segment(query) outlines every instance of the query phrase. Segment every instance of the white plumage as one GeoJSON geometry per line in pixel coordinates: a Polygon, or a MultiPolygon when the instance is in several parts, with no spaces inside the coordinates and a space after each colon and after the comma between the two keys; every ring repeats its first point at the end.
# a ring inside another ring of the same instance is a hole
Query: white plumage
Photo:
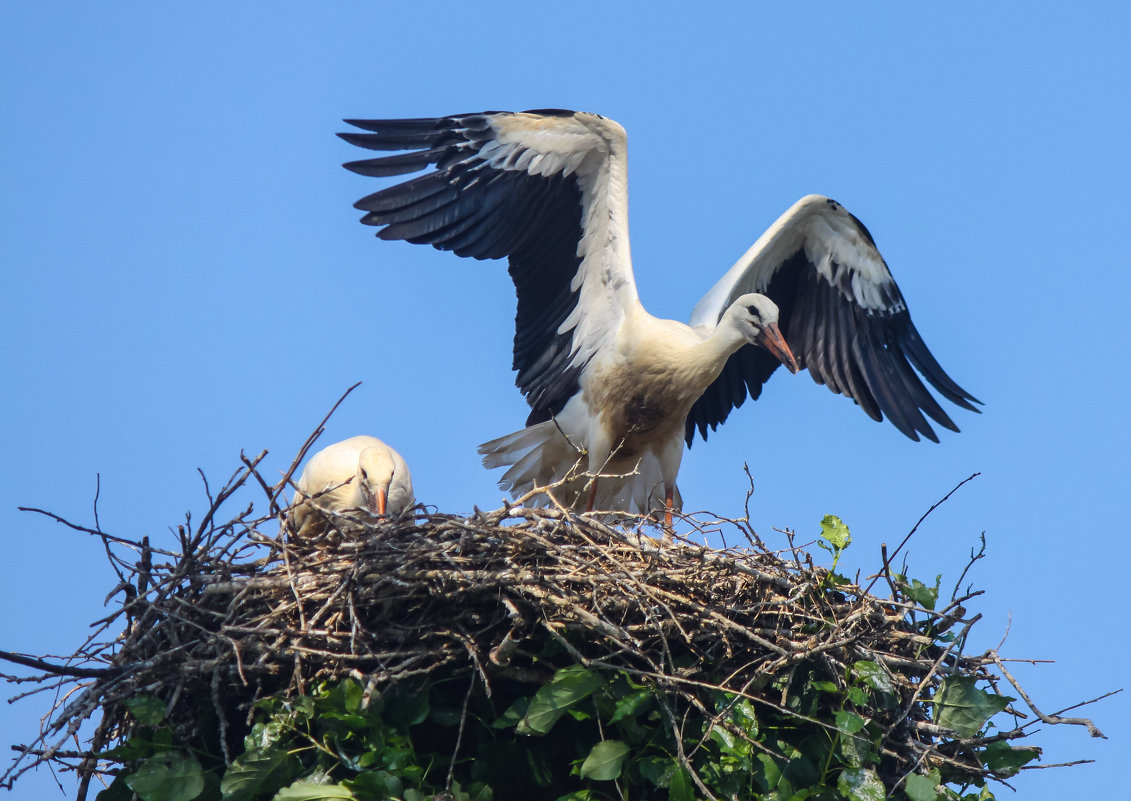
{"type": "Polygon", "coordinates": [[[937,439],[924,414],[952,431],[957,428],[917,376],[912,366],[943,396],[968,410],[976,400],[951,380],[922,343],[893,278],[863,224],[833,200],[812,194],[788,210],[698,302],[688,325],[651,316],[640,304],[632,271],[628,233],[626,136],[620,125],[597,115],[559,109],[517,113],[493,112],[424,119],[348,121],[369,132],[341,134],[349,142],[369,149],[408,152],[345,164],[362,175],[389,176],[436,168],[360,200],[364,223],[381,226],[378,237],[427,244],[477,259],[506,258],[518,297],[514,351],[516,382],[532,408],[526,428],[480,446],[487,467],[507,467],[500,485],[517,495],[565,478],[575,464],[603,477],[593,485],[581,477],[559,490],[558,499],[572,505],[640,512],[679,504],[675,482],[684,447],[698,430],[704,438],[750,395],[755,398],[778,364],[808,369],[816,381],[854,399],[874,420],[886,417],[908,437],[937,439]]]}
{"type": "Polygon", "coordinates": [[[376,437],[360,435],[329,445],[312,456],[296,484],[297,489],[290,513],[292,528],[300,538],[309,537],[325,528],[326,513],[351,513],[361,516],[377,516],[400,517],[415,504],[410,471],[399,453],[376,437]]]}

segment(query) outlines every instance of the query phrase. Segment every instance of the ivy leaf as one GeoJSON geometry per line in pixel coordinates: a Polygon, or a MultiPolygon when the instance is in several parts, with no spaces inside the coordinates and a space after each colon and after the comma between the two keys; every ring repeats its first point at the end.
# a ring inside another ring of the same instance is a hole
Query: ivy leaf
{"type": "Polygon", "coordinates": [[[821,536],[829,542],[838,551],[845,549],[851,542],[851,535],[847,526],[840,518],[834,515],[825,515],[821,522],[821,536]]]}
{"type": "Polygon", "coordinates": [[[976,735],[990,718],[1005,708],[1013,698],[993,694],[977,688],[975,677],[946,677],[935,695],[935,721],[937,725],[956,731],[960,737],[968,737],[976,735]]]}
{"type": "Polygon", "coordinates": [[[100,753],[100,758],[125,763],[138,761],[155,753],[154,743],[150,737],[150,733],[144,730],[140,730],[132,736],[123,744],[100,753]]]}
{"type": "Polygon", "coordinates": [[[132,801],[135,797],[133,791],[129,789],[126,783],[126,776],[123,774],[118,774],[110,785],[100,791],[96,797],[96,801],[132,801]]]}
{"type": "Polygon", "coordinates": [[[938,574],[933,588],[916,579],[908,579],[900,573],[894,576],[897,585],[908,598],[926,609],[933,610],[937,601],[942,574],[938,574]]]}
{"type": "Polygon", "coordinates": [[[835,715],[836,726],[838,730],[846,734],[851,735],[855,734],[865,727],[867,721],[857,713],[847,710],[838,710],[835,715]]]}
{"type": "Polygon", "coordinates": [[[599,781],[609,781],[619,778],[621,774],[622,766],[629,751],[629,746],[621,740],[606,740],[598,743],[593,747],[581,766],[580,775],[582,779],[591,779],[599,781]]]}
{"type": "Polygon", "coordinates": [[[675,771],[677,763],[669,758],[655,757],[641,759],[636,762],[636,766],[642,777],[646,779],[657,787],[668,787],[672,775],[675,771]]]}
{"type": "Polygon", "coordinates": [[[355,799],[353,793],[347,788],[340,784],[331,785],[314,783],[306,781],[298,781],[281,790],[273,797],[272,801],[322,801],[326,799],[355,799]]]}
{"type": "Polygon", "coordinates": [[[1031,747],[1014,748],[1004,741],[1000,741],[989,744],[978,756],[986,767],[1002,778],[1006,778],[1016,775],[1022,766],[1039,757],[1041,752],[1039,748],[1031,747]]]}
{"type": "Polygon", "coordinates": [[[288,777],[281,773],[276,772],[286,760],[288,755],[284,749],[270,749],[266,750],[249,750],[232,761],[219,784],[223,799],[238,798],[255,798],[260,794],[276,790],[285,783],[288,777]]]}
{"type": "Polygon", "coordinates": [[[884,786],[873,770],[861,768],[847,768],[841,771],[837,781],[837,788],[843,797],[852,801],[884,801],[886,794],[884,786]]]}
{"type": "Polygon", "coordinates": [[[516,727],[516,732],[520,734],[546,734],[571,705],[587,697],[603,685],[603,681],[600,676],[581,666],[571,666],[558,671],[550,682],[544,685],[535,693],[526,714],[516,727]]]}
{"type": "Polygon", "coordinates": [[[941,782],[941,776],[938,770],[932,770],[928,775],[910,774],[905,781],[904,792],[911,801],[937,801],[939,795],[936,789],[941,782]]]}
{"type": "Polygon", "coordinates": [[[129,699],[124,702],[128,710],[143,725],[156,726],[164,722],[166,704],[154,696],[138,696],[129,699]]]}
{"type": "Polygon", "coordinates": [[[400,778],[384,770],[360,772],[355,778],[343,780],[342,785],[350,790],[355,797],[376,799],[397,798],[401,797],[404,792],[403,783],[400,778]]]}
{"type": "Polygon", "coordinates": [[[607,721],[610,725],[618,722],[623,719],[635,716],[647,706],[652,696],[648,690],[641,690],[627,695],[617,700],[612,717],[607,721]]]}
{"type": "Polygon", "coordinates": [[[190,801],[198,796],[204,789],[204,781],[200,764],[192,755],[177,751],[170,751],[152,757],[141,764],[136,772],[125,778],[126,785],[144,801],[190,801]]]}
{"type": "MultiPolygon", "coordinates": [[[[427,684],[415,686],[408,682],[396,682],[381,697],[381,718],[390,725],[403,729],[419,724],[428,718],[430,710],[429,691],[431,687],[427,684]]],[[[361,687],[355,683],[358,695],[356,702],[349,698],[350,703],[360,704],[361,687]]]]}
{"type": "Polygon", "coordinates": [[[273,746],[284,734],[286,730],[285,725],[275,717],[265,722],[257,722],[245,737],[244,742],[245,751],[260,750],[266,750],[273,746]]]}
{"type": "Polygon", "coordinates": [[[875,662],[867,660],[859,660],[852,665],[852,671],[855,677],[866,686],[873,690],[884,693],[890,693],[894,691],[890,677],[881,665],[875,662]]]}
{"type": "Polygon", "coordinates": [[[532,700],[530,697],[519,697],[492,725],[493,728],[509,728],[515,726],[520,723],[525,716],[532,700]]]}
{"type": "Polygon", "coordinates": [[[689,774],[686,768],[681,767],[672,776],[669,787],[668,801],[695,801],[693,783],[689,774]]]}

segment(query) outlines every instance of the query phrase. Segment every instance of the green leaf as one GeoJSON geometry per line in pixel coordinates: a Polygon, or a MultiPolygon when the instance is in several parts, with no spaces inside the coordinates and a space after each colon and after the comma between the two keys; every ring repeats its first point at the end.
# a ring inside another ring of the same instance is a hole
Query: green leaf
{"type": "Polygon", "coordinates": [[[152,757],[141,764],[136,772],[126,777],[126,785],[145,801],[190,801],[198,796],[204,788],[204,781],[200,764],[192,755],[177,751],[170,751],[152,757]]]}
{"type": "Polygon", "coordinates": [[[863,684],[873,690],[885,693],[890,693],[894,691],[890,677],[883,667],[875,662],[867,660],[861,660],[853,663],[852,670],[855,677],[863,684]]]}
{"type": "Polygon", "coordinates": [[[529,697],[521,697],[514,701],[511,705],[492,725],[493,728],[509,728],[515,726],[520,723],[522,719],[526,714],[532,699],[529,697]]]}
{"type": "Polygon", "coordinates": [[[821,536],[829,542],[838,551],[842,550],[848,546],[851,542],[851,535],[848,527],[844,524],[840,518],[834,515],[825,515],[821,522],[821,536]]]}
{"type": "Polygon", "coordinates": [[[96,797],[96,801],[132,801],[135,797],[133,791],[126,785],[126,774],[120,774],[114,778],[111,784],[104,789],[100,791],[96,797]]]}
{"type": "Polygon", "coordinates": [[[445,707],[432,706],[429,711],[428,716],[428,720],[440,726],[449,727],[458,726],[463,718],[463,712],[462,708],[457,706],[445,707]]]}
{"type": "Polygon", "coordinates": [[[314,716],[316,707],[316,702],[314,698],[307,696],[300,696],[290,701],[290,706],[296,716],[302,719],[308,719],[314,716]]]}
{"type": "Polygon", "coordinates": [[[836,726],[838,730],[846,734],[851,735],[855,734],[865,727],[867,722],[864,718],[854,712],[847,710],[838,710],[835,715],[836,726]]]}
{"type": "MultiPolygon", "coordinates": [[[[874,764],[874,750],[870,740],[857,736],[850,736],[839,737],[836,747],[836,751],[844,765],[859,768],[874,764]]],[[[796,762],[790,762],[791,769],[796,762]]]]}
{"type": "Polygon", "coordinates": [[[917,579],[908,579],[900,573],[894,576],[897,585],[907,597],[924,608],[933,610],[938,597],[939,587],[941,580],[941,574],[937,575],[934,587],[926,585],[917,579]]]}
{"type": "Polygon", "coordinates": [[[676,769],[678,763],[669,758],[659,757],[651,757],[645,759],[641,759],[636,762],[636,766],[642,776],[657,787],[668,787],[671,777],[676,769]]]}
{"type": "Polygon", "coordinates": [[[736,742],[735,736],[728,730],[720,726],[716,726],[711,729],[710,733],[710,737],[721,745],[724,753],[733,750],[736,742]]]}
{"type": "Polygon", "coordinates": [[[758,753],[757,758],[762,764],[762,776],[768,789],[772,790],[776,787],[781,779],[781,769],[778,763],[771,755],[764,753],[758,753]]]}
{"type": "Polygon", "coordinates": [[[149,732],[145,730],[140,730],[132,736],[123,744],[100,753],[101,758],[123,763],[136,762],[153,755],[156,751],[149,732]]]}
{"type": "Polygon", "coordinates": [[[128,710],[142,725],[156,726],[164,722],[166,706],[164,702],[154,696],[138,696],[128,699],[124,702],[128,710]]]}
{"type": "Polygon", "coordinates": [[[246,751],[259,750],[266,750],[275,744],[287,731],[285,724],[277,719],[271,719],[254,724],[250,732],[244,737],[244,747],[246,751]]]}
{"type": "Polygon", "coordinates": [[[350,790],[357,797],[365,799],[381,799],[401,797],[404,792],[403,783],[398,777],[384,770],[377,770],[364,772],[351,779],[342,780],[342,785],[350,790]]]}
{"type": "Polygon", "coordinates": [[[399,682],[393,684],[381,697],[381,716],[384,721],[402,730],[420,723],[428,718],[430,710],[429,694],[430,684],[416,685],[404,682],[399,682]]]}
{"type": "Polygon", "coordinates": [[[1005,708],[1013,698],[993,694],[979,689],[975,686],[977,680],[971,677],[946,677],[933,698],[936,704],[935,721],[937,725],[956,731],[960,737],[968,737],[976,735],[990,718],[1005,708]]]}
{"type": "Polygon", "coordinates": [[[220,784],[223,799],[242,798],[250,799],[275,790],[286,783],[288,777],[278,770],[289,757],[284,749],[270,749],[266,750],[249,750],[235,759],[224,774],[220,784]]]}
{"type": "Polygon", "coordinates": [[[648,689],[631,693],[617,700],[613,715],[608,721],[610,725],[618,722],[623,719],[634,716],[647,707],[652,698],[652,694],[648,689]]]}
{"type": "Polygon", "coordinates": [[[629,751],[629,746],[621,740],[608,740],[597,743],[592,749],[582,764],[580,773],[581,779],[592,779],[598,781],[608,781],[620,778],[622,766],[629,751]]]}
{"type": "Polygon", "coordinates": [[[1039,748],[1031,747],[1014,748],[1004,741],[1000,741],[989,744],[978,756],[986,767],[1002,778],[1007,778],[1017,774],[1022,766],[1039,757],[1041,752],[1039,748]]]}
{"type": "Polygon", "coordinates": [[[938,770],[933,770],[926,776],[915,774],[908,775],[905,782],[904,792],[911,801],[937,801],[939,795],[936,789],[941,782],[941,776],[938,770]]]}
{"type": "Polygon", "coordinates": [[[272,801],[321,801],[325,799],[355,799],[353,793],[347,788],[339,784],[318,784],[306,781],[298,781],[281,790],[273,797],[272,801]]]}
{"type": "Polygon", "coordinates": [[[540,688],[535,694],[525,715],[516,728],[517,734],[546,734],[571,705],[587,697],[603,685],[603,679],[598,675],[581,666],[572,666],[558,671],[550,682],[540,688]]]}
{"type": "Polygon", "coordinates": [[[837,788],[843,797],[852,801],[884,801],[886,794],[885,787],[873,770],[861,768],[847,768],[841,771],[837,781],[837,788]]]}
{"type": "Polygon", "coordinates": [[[669,785],[668,801],[695,801],[693,782],[686,768],[681,767],[672,776],[669,785]]]}

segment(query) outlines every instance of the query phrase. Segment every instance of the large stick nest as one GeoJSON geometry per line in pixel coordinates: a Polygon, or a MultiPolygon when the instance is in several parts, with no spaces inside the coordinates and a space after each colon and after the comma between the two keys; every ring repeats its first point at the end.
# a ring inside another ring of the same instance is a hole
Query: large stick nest
{"type": "MultiPolygon", "coordinates": [[[[0,779],[9,783],[34,764],[49,761],[84,774],[80,797],[98,764],[90,755],[126,738],[132,724],[123,702],[142,693],[165,700],[170,721],[188,739],[204,724],[217,728],[224,743],[245,728],[253,700],[275,693],[302,693],[318,680],[362,676],[376,692],[406,679],[439,673],[477,675],[487,690],[514,682],[532,686],[547,682],[555,665],[531,658],[552,638],[573,663],[625,671],[700,708],[699,692],[706,684],[739,694],[780,712],[786,712],[788,691],[771,681],[804,664],[843,684],[848,667],[864,659],[882,665],[900,702],[884,714],[884,753],[894,772],[912,772],[928,758],[976,778],[990,773],[972,754],[986,740],[963,739],[933,724],[929,700],[944,676],[964,675],[995,682],[1009,676],[996,653],[967,656],[958,650],[971,623],[959,598],[937,611],[926,610],[899,594],[885,566],[879,580],[893,595],[882,599],[853,584],[836,584],[800,550],[769,551],[745,520],[689,520],[694,530],[742,544],[717,550],[683,539],[663,540],[649,522],[631,517],[614,524],[561,509],[507,508],[465,516],[417,512],[397,523],[339,520],[336,534],[314,544],[289,541],[281,502],[288,479],[269,487],[255,469],[263,455],[243,467],[214,498],[202,523],[179,526],[179,549],[168,550],[69,524],[103,538],[121,582],[122,604],[65,665],[4,653],[4,657],[39,669],[36,689],[64,695],[34,741],[0,779]],[[239,488],[266,494],[268,512],[256,515],[251,504],[226,522],[222,510],[239,488]],[[83,720],[99,721],[87,748],[67,750],[83,720]],[[911,622],[928,619],[936,634],[950,629],[957,635],[946,647],[911,622]],[[201,703],[213,706],[216,715],[200,715],[201,703]]],[[[1023,736],[1021,727],[998,737],[1023,736]]]]}

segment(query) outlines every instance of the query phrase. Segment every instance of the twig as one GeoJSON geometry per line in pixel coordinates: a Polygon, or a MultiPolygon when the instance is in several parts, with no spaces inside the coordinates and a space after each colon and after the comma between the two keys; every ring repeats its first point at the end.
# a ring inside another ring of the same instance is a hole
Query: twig
{"type": "MultiPolygon", "coordinates": [[[[1067,718],[1056,715],[1045,715],[1039,710],[1023,688],[1008,670],[996,652],[992,650],[986,654],[994,662],[1001,673],[1009,682],[1022,698],[1030,709],[1039,720],[1047,724],[1067,724],[1085,726],[1092,737],[1107,739],[1091,720],[1086,718],[1067,718]]],[[[1082,702],[1068,708],[1074,708],[1096,702],[1122,691],[1118,690],[1106,693],[1090,701],[1082,702]]]]}

